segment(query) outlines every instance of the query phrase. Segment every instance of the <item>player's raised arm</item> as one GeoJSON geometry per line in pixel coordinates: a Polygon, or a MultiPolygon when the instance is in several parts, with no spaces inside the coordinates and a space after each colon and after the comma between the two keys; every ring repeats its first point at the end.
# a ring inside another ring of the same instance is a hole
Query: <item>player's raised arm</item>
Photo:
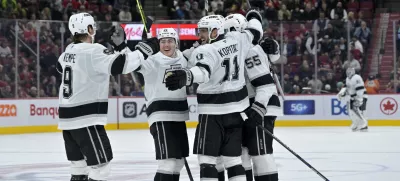
{"type": "MultiPolygon", "coordinates": [[[[113,37],[119,35],[114,31],[117,31],[113,27],[111,34],[110,32],[111,38],[110,44],[112,44],[115,50],[121,51],[117,52],[110,50],[99,44],[96,44],[100,47],[93,49],[92,62],[93,67],[96,71],[111,75],[126,74],[136,70],[143,69],[140,71],[144,72],[146,65],[142,66],[140,65],[146,64],[145,60],[149,56],[158,52],[159,48],[157,38],[152,38],[145,41],[141,42],[135,47],[136,51],[131,51],[126,45],[125,41],[118,41],[113,37]],[[120,43],[117,46],[116,42],[120,43]]],[[[124,30],[120,33],[124,34],[124,30]]],[[[122,37],[125,39],[125,36],[122,37]]]]}

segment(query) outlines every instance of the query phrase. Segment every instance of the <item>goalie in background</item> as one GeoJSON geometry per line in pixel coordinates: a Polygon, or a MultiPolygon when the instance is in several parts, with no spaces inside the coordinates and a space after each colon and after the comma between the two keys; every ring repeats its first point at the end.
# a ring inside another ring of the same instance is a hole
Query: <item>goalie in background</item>
{"type": "Polygon", "coordinates": [[[354,68],[347,68],[346,73],[347,77],[345,83],[345,87],[341,89],[337,96],[340,101],[346,101],[350,118],[352,121],[351,129],[354,131],[364,131],[362,132],[368,131],[368,123],[364,116],[364,112],[366,109],[367,97],[368,99],[366,90],[364,86],[364,82],[360,75],[356,74],[354,68]]]}

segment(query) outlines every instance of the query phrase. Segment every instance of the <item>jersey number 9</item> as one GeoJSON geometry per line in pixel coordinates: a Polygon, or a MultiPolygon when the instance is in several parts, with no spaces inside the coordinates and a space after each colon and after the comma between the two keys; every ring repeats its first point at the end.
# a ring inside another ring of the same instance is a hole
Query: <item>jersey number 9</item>
{"type": "Polygon", "coordinates": [[[63,81],[63,97],[64,99],[68,99],[72,96],[73,92],[72,87],[72,79],[73,77],[72,72],[72,68],[70,66],[66,66],[64,70],[63,81]]]}

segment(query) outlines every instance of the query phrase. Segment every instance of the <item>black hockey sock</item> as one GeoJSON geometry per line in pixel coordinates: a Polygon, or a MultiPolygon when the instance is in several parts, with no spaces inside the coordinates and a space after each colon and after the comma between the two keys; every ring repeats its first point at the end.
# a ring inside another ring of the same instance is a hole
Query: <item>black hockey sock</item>
{"type": "Polygon", "coordinates": [[[219,172],[218,173],[218,181],[225,181],[225,172],[223,171],[219,172]]]}
{"type": "Polygon", "coordinates": [[[71,180],[69,181],[87,181],[88,180],[88,176],[86,175],[71,175],[71,180]]]}
{"type": "Polygon", "coordinates": [[[249,181],[253,181],[253,176],[252,169],[248,170],[245,170],[246,176],[246,180],[249,181]]]}
{"type": "Polygon", "coordinates": [[[201,164],[200,167],[200,178],[203,179],[205,178],[210,179],[217,180],[218,178],[218,172],[215,166],[216,165],[208,164],[201,164]]]}
{"type": "Polygon", "coordinates": [[[97,180],[89,178],[89,181],[106,181],[104,180],[97,180]]]}
{"type": "Polygon", "coordinates": [[[255,178],[255,181],[278,181],[278,173],[274,173],[276,174],[266,175],[261,176],[257,176],[253,177],[255,178]]]}
{"type": "MultiPolygon", "coordinates": [[[[154,181],[175,181],[175,176],[172,174],[166,174],[157,172],[154,178],[154,181]]],[[[179,180],[179,176],[178,174],[178,178],[179,180]]]]}
{"type": "Polygon", "coordinates": [[[227,169],[228,173],[228,177],[230,181],[231,179],[232,178],[239,176],[243,176],[243,179],[246,175],[245,170],[243,166],[241,165],[237,165],[230,167],[227,169]]]}
{"type": "Polygon", "coordinates": [[[173,180],[175,181],[179,181],[180,175],[181,174],[174,174],[173,176],[173,180]]]}

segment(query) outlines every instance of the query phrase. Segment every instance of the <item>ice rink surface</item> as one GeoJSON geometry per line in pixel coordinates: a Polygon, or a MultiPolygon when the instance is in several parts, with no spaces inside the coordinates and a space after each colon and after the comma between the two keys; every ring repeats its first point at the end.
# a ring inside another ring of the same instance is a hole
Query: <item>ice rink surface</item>
{"type": "MultiPolygon", "coordinates": [[[[332,181],[400,181],[400,127],[371,127],[368,133],[352,132],[346,127],[298,127],[294,128],[278,127],[275,135],[332,181]]],[[[69,164],[65,157],[63,141],[61,133],[45,133],[41,134],[0,135],[0,181],[69,181],[69,164]]],[[[112,172],[111,181],[151,181],[157,168],[155,159],[153,140],[148,130],[120,130],[108,132],[114,152],[114,159],[112,163],[112,172]]],[[[275,154],[281,181],[322,181],[322,179],[276,142],[274,142],[275,154]]],[[[199,169],[196,156],[192,155],[187,159],[195,180],[199,181],[199,169]]],[[[194,134],[194,129],[189,129],[189,140],[192,147],[194,134]]],[[[181,173],[181,180],[189,180],[184,168],[181,173]]]]}

